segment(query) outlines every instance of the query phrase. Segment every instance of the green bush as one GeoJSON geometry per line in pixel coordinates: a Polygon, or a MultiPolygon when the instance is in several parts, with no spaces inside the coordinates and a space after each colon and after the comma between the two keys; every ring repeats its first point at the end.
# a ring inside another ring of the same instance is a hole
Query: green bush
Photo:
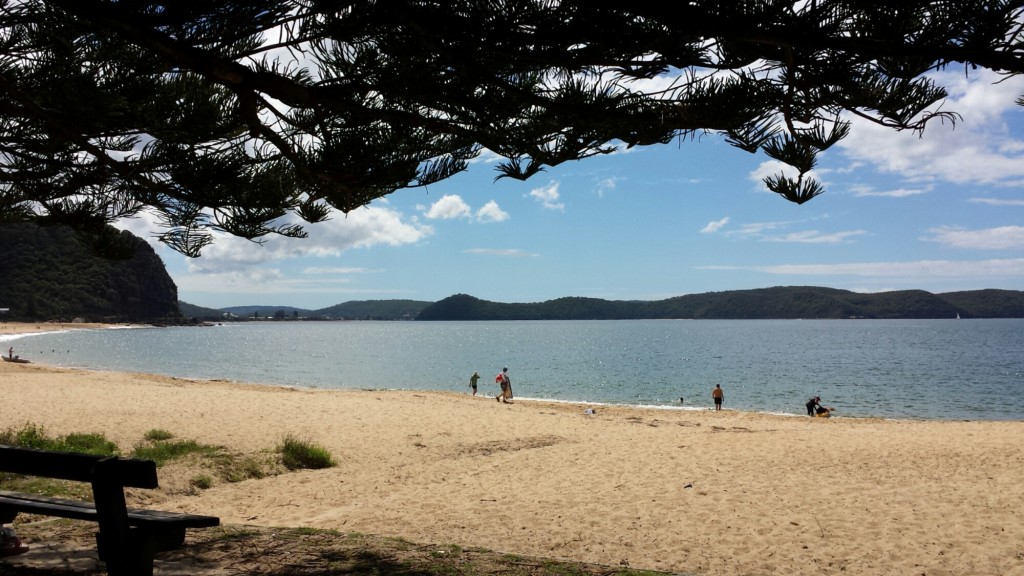
{"type": "Polygon", "coordinates": [[[321,469],[335,466],[335,462],[328,450],[323,447],[301,439],[288,435],[283,440],[277,451],[282,455],[282,464],[290,470],[307,469],[321,469]]]}
{"type": "Polygon", "coordinates": [[[6,445],[18,446],[30,448],[45,449],[50,449],[55,440],[47,435],[43,427],[30,423],[26,423],[19,431],[13,428],[9,428],[0,435],[0,442],[6,445]]]}
{"type": "Polygon", "coordinates": [[[164,441],[172,439],[175,436],[170,432],[163,429],[151,429],[144,434],[144,439],[151,442],[164,441]]]}
{"type": "Polygon", "coordinates": [[[101,434],[93,433],[73,433],[65,436],[60,439],[60,450],[64,451],[77,452],[99,455],[113,455],[119,452],[117,445],[101,434]]]}
{"type": "Polygon", "coordinates": [[[0,433],[0,444],[47,450],[85,453],[99,455],[114,455],[120,453],[117,445],[101,434],[95,433],[73,433],[65,436],[51,437],[41,425],[27,423],[20,429],[9,428],[0,433]]]}
{"type": "Polygon", "coordinates": [[[204,474],[201,474],[194,477],[190,482],[191,486],[198,489],[203,490],[210,488],[212,486],[213,482],[212,478],[208,475],[204,474]]]}

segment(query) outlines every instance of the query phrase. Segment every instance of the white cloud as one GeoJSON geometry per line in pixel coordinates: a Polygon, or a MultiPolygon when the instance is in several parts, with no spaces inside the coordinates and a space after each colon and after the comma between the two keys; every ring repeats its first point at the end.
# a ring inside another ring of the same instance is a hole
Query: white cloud
{"type": "Polygon", "coordinates": [[[482,148],[480,154],[474,158],[470,159],[467,163],[471,165],[479,163],[488,164],[494,164],[506,159],[505,158],[486,148],[482,148]]]}
{"type": "Polygon", "coordinates": [[[477,220],[481,222],[502,222],[508,220],[510,216],[508,213],[501,209],[497,202],[492,199],[479,209],[476,213],[477,220]]]}
{"type": "MultiPolygon", "coordinates": [[[[850,242],[854,237],[869,234],[864,230],[848,230],[832,232],[822,232],[818,230],[802,230],[786,232],[786,230],[806,223],[808,221],[775,221],[773,222],[758,222],[742,224],[724,233],[728,236],[765,242],[815,244],[833,244],[850,242]]],[[[716,231],[724,225],[728,218],[722,221],[709,223],[701,232],[716,231]]],[[[810,219],[815,221],[829,218],[826,216],[810,219]]]]}
{"type": "Polygon", "coordinates": [[[706,270],[746,270],[778,275],[814,275],[857,276],[866,277],[873,276],[906,279],[939,277],[959,279],[967,277],[988,278],[1004,278],[1017,279],[1024,276],[1024,258],[973,261],[927,260],[908,262],[880,262],[833,264],[787,264],[767,266],[702,266],[696,268],[706,270]]]}
{"type": "MultiPolygon", "coordinates": [[[[241,273],[253,267],[262,267],[269,263],[305,256],[325,257],[339,255],[352,248],[368,248],[378,245],[393,246],[416,243],[435,232],[431,226],[419,223],[415,218],[405,221],[401,213],[389,208],[369,206],[354,210],[348,214],[336,213],[327,221],[314,224],[299,222],[309,234],[307,239],[293,239],[271,234],[263,238],[261,243],[251,241],[222,232],[213,232],[214,242],[203,249],[201,258],[187,259],[188,272],[210,274],[241,273]]],[[[157,241],[156,236],[161,230],[158,217],[143,211],[136,218],[120,220],[114,224],[117,228],[127,230],[149,242],[159,252],[169,253],[170,249],[157,241]]],[[[259,282],[266,280],[271,271],[263,268],[247,273],[248,281],[259,282]]]]}
{"type": "Polygon", "coordinates": [[[777,236],[769,236],[764,239],[765,241],[787,243],[833,244],[848,242],[850,238],[868,233],[863,230],[844,231],[829,233],[822,233],[816,230],[808,230],[785,234],[777,236]]]}
{"type": "Polygon", "coordinates": [[[409,292],[402,290],[371,288],[352,288],[352,278],[338,278],[298,277],[286,275],[275,269],[253,269],[244,271],[236,271],[217,274],[189,274],[175,280],[180,291],[186,291],[194,294],[215,295],[228,295],[232,304],[238,304],[238,295],[282,297],[292,300],[296,295],[329,295],[333,297],[343,294],[366,294],[383,295],[404,294],[409,292]]]}
{"type": "Polygon", "coordinates": [[[854,185],[849,188],[855,197],[880,197],[899,198],[925,194],[929,192],[932,188],[929,186],[922,188],[899,188],[888,190],[875,190],[873,187],[864,185],[854,185]]]}
{"type": "MultiPolygon", "coordinates": [[[[799,173],[797,169],[791,166],[777,160],[772,159],[763,162],[753,171],[750,173],[749,178],[754,181],[759,189],[765,192],[771,192],[764,183],[764,179],[770,176],[781,174],[789,178],[796,178],[799,173]]],[[[821,180],[820,176],[820,172],[813,170],[804,175],[804,180],[821,180]]]]}
{"type": "Polygon", "coordinates": [[[304,274],[316,275],[343,274],[357,274],[378,273],[384,271],[380,269],[374,269],[354,267],[308,267],[302,270],[304,274]]]}
{"type": "Polygon", "coordinates": [[[530,191],[529,195],[542,204],[545,208],[555,210],[564,211],[564,204],[558,202],[559,198],[559,182],[555,181],[546,186],[534,189],[530,191]]]}
{"type": "Polygon", "coordinates": [[[1024,207],[1024,199],[1007,199],[985,198],[974,197],[968,199],[968,202],[977,203],[995,206],[1020,206],[1024,207]]]}
{"type": "Polygon", "coordinates": [[[441,219],[446,220],[460,218],[469,218],[471,214],[471,210],[469,206],[459,195],[447,194],[432,205],[425,213],[426,218],[431,219],[441,219]]]}
{"type": "Polygon", "coordinates": [[[1020,123],[1023,112],[1014,100],[1024,91],[1024,77],[1007,78],[986,70],[972,71],[969,78],[964,78],[961,70],[937,73],[934,77],[949,90],[950,96],[937,110],[956,112],[963,116],[955,125],[934,120],[922,135],[906,132],[895,132],[859,118],[853,118],[851,134],[837,145],[852,162],[869,164],[882,171],[919,181],[938,179],[954,183],[991,184],[1006,184],[1024,178],[1024,144],[1009,128],[1009,124],[1020,123]]]}
{"type": "Polygon", "coordinates": [[[933,235],[922,240],[936,242],[957,248],[976,249],[1015,249],[1024,248],[1024,226],[1004,226],[987,229],[971,230],[953,227],[938,227],[928,231],[933,235]]]}
{"type": "Polygon", "coordinates": [[[730,232],[731,236],[758,236],[763,235],[766,231],[775,230],[786,227],[791,226],[792,222],[760,222],[758,223],[749,223],[740,225],[738,229],[730,232]]]}
{"type": "Polygon", "coordinates": [[[157,216],[147,210],[139,213],[136,217],[122,219],[113,223],[113,226],[121,230],[126,230],[148,242],[155,250],[159,250],[162,246],[157,239],[157,235],[161,230],[157,216]]]}
{"type": "Polygon", "coordinates": [[[468,249],[463,252],[467,254],[490,255],[509,257],[533,257],[538,256],[538,254],[526,252],[518,249],[499,249],[478,248],[474,249],[468,249]]]}
{"type": "Polygon", "coordinates": [[[285,275],[275,268],[261,267],[255,267],[243,270],[233,270],[216,273],[190,274],[174,278],[180,291],[201,292],[219,294],[252,294],[273,293],[282,291],[281,283],[285,281],[285,275]]]}
{"type": "Polygon", "coordinates": [[[477,221],[487,223],[504,221],[509,219],[509,214],[502,209],[495,200],[489,201],[480,208],[474,214],[471,207],[458,195],[449,194],[444,196],[425,210],[425,217],[431,219],[442,219],[446,220],[463,218],[468,219],[475,217],[477,221]]]}
{"type": "Polygon", "coordinates": [[[711,222],[706,225],[700,232],[704,234],[709,234],[714,233],[720,230],[727,225],[730,219],[729,217],[725,217],[720,220],[711,222]]]}
{"type": "Polygon", "coordinates": [[[834,169],[834,172],[838,174],[847,174],[854,173],[865,165],[861,162],[852,162],[841,168],[834,169]]]}
{"type": "Polygon", "coordinates": [[[596,184],[595,189],[598,197],[603,197],[606,192],[614,190],[616,187],[618,182],[621,178],[612,176],[614,177],[608,177],[601,180],[596,184]]]}
{"type": "Polygon", "coordinates": [[[414,219],[406,221],[401,213],[389,208],[370,207],[358,208],[346,215],[340,214],[325,222],[304,225],[310,237],[303,239],[296,239],[271,236],[261,245],[223,233],[217,233],[213,244],[204,249],[202,258],[188,260],[188,272],[212,274],[245,270],[273,262],[306,256],[324,257],[337,256],[350,249],[371,247],[381,245],[395,246],[415,243],[432,234],[434,230],[429,226],[421,224],[414,219]]]}

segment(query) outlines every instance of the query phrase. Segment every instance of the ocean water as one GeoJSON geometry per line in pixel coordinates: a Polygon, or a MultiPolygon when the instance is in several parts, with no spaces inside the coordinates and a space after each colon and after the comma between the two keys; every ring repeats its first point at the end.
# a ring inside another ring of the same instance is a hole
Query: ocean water
{"type": "Polygon", "coordinates": [[[712,406],[710,391],[718,383],[725,389],[725,409],[801,415],[808,397],[818,395],[842,417],[999,420],[1024,420],[1024,320],[783,320],[729,321],[701,320],[458,322],[248,322],[213,326],[64,331],[7,339],[3,347],[15,346],[15,353],[35,362],[95,369],[148,372],[183,377],[322,388],[397,389],[469,392],[468,379],[475,370],[481,374],[480,394],[497,394],[494,376],[508,365],[516,397],[562,401],[639,405],[681,409],[707,409],[712,406]]]}

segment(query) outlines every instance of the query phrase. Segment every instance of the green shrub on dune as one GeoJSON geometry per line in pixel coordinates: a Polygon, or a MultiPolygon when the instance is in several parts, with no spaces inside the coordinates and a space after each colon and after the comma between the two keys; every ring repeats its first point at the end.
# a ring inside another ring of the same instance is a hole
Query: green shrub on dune
{"type": "Polygon", "coordinates": [[[320,469],[332,467],[336,465],[328,450],[307,440],[303,440],[291,435],[286,435],[277,450],[282,456],[282,462],[288,470],[309,469],[320,469]]]}
{"type": "Polygon", "coordinates": [[[151,429],[144,434],[143,439],[152,442],[169,440],[174,438],[174,434],[164,429],[151,429]]]}

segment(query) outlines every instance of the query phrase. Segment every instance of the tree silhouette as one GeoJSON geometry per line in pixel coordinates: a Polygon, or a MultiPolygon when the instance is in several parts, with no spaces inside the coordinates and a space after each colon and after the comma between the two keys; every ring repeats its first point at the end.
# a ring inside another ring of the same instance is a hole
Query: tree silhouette
{"type": "Polygon", "coordinates": [[[896,130],[922,131],[933,119],[958,120],[954,111],[931,111],[947,94],[927,73],[953,64],[1017,74],[1022,72],[1021,0],[867,1],[863,0],[635,2],[517,0],[440,2],[393,0],[335,2],[282,0],[159,3],[136,0],[25,0],[0,3],[0,222],[66,223],[103,241],[107,223],[148,210],[157,213],[164,228],[159,240],[186,255],[198,256],[217,230],[257,241],[269,234],[304,237],[303,223],[323,221],[336,211],[348,212],[399,189],[429,185],[454,175],[487,150],[501,158],[496,176],[525,179],[549,167],[626,147],[662,144],[715,131],[741,150],[764,153],[794,169],[765,178],[766,185],[784,198],[801,204],[822,193],[821,184],[809,176],[819,154],[848,135],[850,114],[896,130]]]}

